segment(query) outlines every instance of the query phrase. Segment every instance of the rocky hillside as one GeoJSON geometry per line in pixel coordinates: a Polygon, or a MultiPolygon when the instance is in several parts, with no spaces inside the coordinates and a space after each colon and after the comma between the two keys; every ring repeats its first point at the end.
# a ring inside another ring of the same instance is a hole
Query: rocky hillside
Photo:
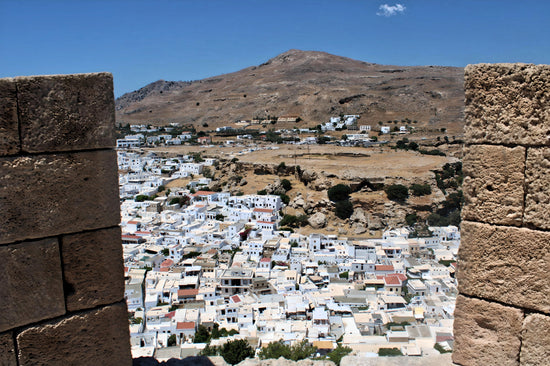
{"type": "Polygon", "coordinates": [[[173,122],[195,125],[199,129],[211,129],[230,124],[236,121],[270,116],[299,115],[303,121],[298,125],[311,126],[328,121],[329,117],[341,114],[361,114],[361,123],[372,124],[382,121],[409,119],[419,121],[415,127],[446,128],[451,133],[462,133],[464,108],[463,68],[435,66],[392,66],[375,64],[359,61],[322,52],[290,50],[256,66],[252,66],[236,72],[190,82],[159,80],[133,92],[125,94],[116,100],[117,123],[149,123],[158,125],[173,122]]]}

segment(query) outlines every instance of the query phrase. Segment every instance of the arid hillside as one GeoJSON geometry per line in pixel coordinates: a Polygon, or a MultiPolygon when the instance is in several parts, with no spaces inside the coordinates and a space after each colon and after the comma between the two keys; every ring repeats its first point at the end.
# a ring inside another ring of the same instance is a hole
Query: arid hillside
{"type": "Polygon", "coordinates": [[[148,123],[155,125],[162,125],[172,122],[195,125],[197,129],[211,129],[231,124],[237,121],[288,115],[299,115],[302,120],[297,126],[313,126],[328,121],[330,117],[342,114],[361,114],[360,125],[406,119],[418,122],[413,126],[431,129],[446,128],[450,134],[462,133],[464,96],[463,87],[463,68],[432,66],[392,66],[375,64],[359,61],[322,52],[290,50],[273,58],[258,66],[252,66],[236,72],[189,82],[159,80],[133,92],[125,94],[116,100],[116,115],[118,124],[148,123]]]}

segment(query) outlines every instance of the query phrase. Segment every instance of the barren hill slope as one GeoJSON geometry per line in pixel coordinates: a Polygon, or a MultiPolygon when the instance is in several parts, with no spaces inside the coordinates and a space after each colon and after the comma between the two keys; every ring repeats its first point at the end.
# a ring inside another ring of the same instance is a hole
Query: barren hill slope
{"type": "Polygon", "coordinates": [[[279,116],[290,114],[298,115],[304,120],[299,125],[312,126],[328,121],[330,116],[342,114],[361,114],[361,124],[375,124],[379,121],[399,120],[407,118],[418,121],[418,126],[437,128],[445,127],[452,133],[461,133],[463,124],[463,68],[432,66],[389,66],[363,62],[322,52],[290,50],[258,66],[252,66],[236,72],[190,82],[157,81],[133,92],[125,94],[116,100],[117,123],[139,123],[164,124],[170,122],[191,123],[200,128],[206,122],[209,129],[256,117],[279,116]]]}

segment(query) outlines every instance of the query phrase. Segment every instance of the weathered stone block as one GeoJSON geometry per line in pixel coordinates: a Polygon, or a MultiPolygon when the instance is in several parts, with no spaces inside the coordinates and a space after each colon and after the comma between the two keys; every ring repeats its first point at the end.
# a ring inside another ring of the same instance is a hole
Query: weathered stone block
{"type": "Polygon", "coordinates": [[[457,276],[460,293],[497,301],[516,306],[550,313],[550,245],[550,233],[521,228],[494,226],[462,221],[461,242],[459,253],[459,264],[457,276]]]}
{"type": "Polygon", "coordinates": [[[124,274],[121,238],[121,231],[119,227],[71,235],[63,236],[61,240],[61,247],[66,288],[72,290],[66,296],[67,309],[71,311],[89,308],[104,304],[108,304],[120,301],[124,298],[124,274]]]}
{"type": "Polygon", "coordinates": [[[550,362],[550,317],[539,314],[531,314],[526,317],[523,324],[522,339],[522,343],[520,357],[520,366],[536,366],[545,365],[550,362]]]}
{"type": "Polygon", "coordinates": [[[470,143],[545,145],[550,143],[550,66],[545,65],[519,64],[478,64],[465,67],[465,139],[470,143]]]}
{"type": "Polygon", "coordinates": [[[131,365],[132,361],[130,350],[127,309],[124,303],[113,305],[71,316],[61,320],[27,328],[17,335],[17,339],[20,365],[131,365]]]}
{"type": "Polygon", "coordinates": [[[0,332],[41,320],[65,314],[65,305],[59,248],[56,239],[45,239],[38,241],[33,241],[10,245],[0,246],[0,277],[2,281],[0,288],[0,308],[2,312],[0,319],[0,332]]]}
{"type": "Polygon", "coordinates": [[[17,366],[17,362],[15,353],[15,349],[13,341],[13,334],[10,332],[0,333],[0,366],[17,366]]]}
{"type": "Polygon", "coordinates": [[[28,157],[13,157],[0,159],[0,205],[2,213],[0,217],[0,244],[30,238],[43,237],[92,229],[115,226],[120,223],[120,214],[116,155],[115,151],[101,150],[103,151],[44,155],[28,157]]]}
{"type": "Polygon", "coordinates": [[[0,79],[0,155],[13,154],[19,152],[20,148],[19,129],[18,125],[17,106],[17,94],[15,81],[11,78],[0,79]]]}
{"type": "Polygon", "coordinates": [[[526,170],[525,174],[526,178],[526,191],[524,221],[537,227],[545,229],[550,229],[550,161],[550,148],[530,148],[527,153],[526,170]]]}
{"type": "Polygon", "coordinates": [[[506,225],[521,225],[524,199],[525,148],[521,147],[510,148],[501,146],[480,145],[467,147],[463,163],[463,169],[465,176],[463,184],[465,203],[462,214],[464,219],[475,221],[506,225]]]}
{"type": "Polygon", "coordinates": [[[22,77],[16,78],[18,90],[22,144],[23,150],[29,152],[46,152],[89,149],[113,147],[115,143],[114,136],[115,114],[112,75],[108,73],[61,75],[22,77]]]}
{"type": "Polygon", "coordinates": [[[496,366],[519,365],[520,342],[520,335],[522,327],[523,314],[521,310],[482,300],[474,299],[459,295],[456,302],[454,328],[455,343],[452,358],[454,362],[464,366],[477,366],[481,365],[488,366],[496,366]]]}

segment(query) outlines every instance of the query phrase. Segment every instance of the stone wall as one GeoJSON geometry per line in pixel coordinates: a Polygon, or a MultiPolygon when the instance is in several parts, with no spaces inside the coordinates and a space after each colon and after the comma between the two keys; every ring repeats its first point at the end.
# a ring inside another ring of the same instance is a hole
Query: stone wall
{"type": "Polygon", "coordinates": [[[124,300],[124,285],[116,157],[114,149],[114,101],[112,75],[106,73],[73,75],[28,77],[0,79],[0,365],[131,365],[131,359],[126,304],[124,300]]]}
{"type": "Polygon", "coordinates": [[[550,357],[550,135],[550,66],[539,66],[524,64],[479,64],[465,68],[466,114],[465,138],[467,146],[463,163],[465,205],[463,211],[462,238],[459,256],[458,284],[460,294],[457,299],[454,324],[455,346],[453,361],[461,365],[537,365],[548,364],[550,357]]]}

